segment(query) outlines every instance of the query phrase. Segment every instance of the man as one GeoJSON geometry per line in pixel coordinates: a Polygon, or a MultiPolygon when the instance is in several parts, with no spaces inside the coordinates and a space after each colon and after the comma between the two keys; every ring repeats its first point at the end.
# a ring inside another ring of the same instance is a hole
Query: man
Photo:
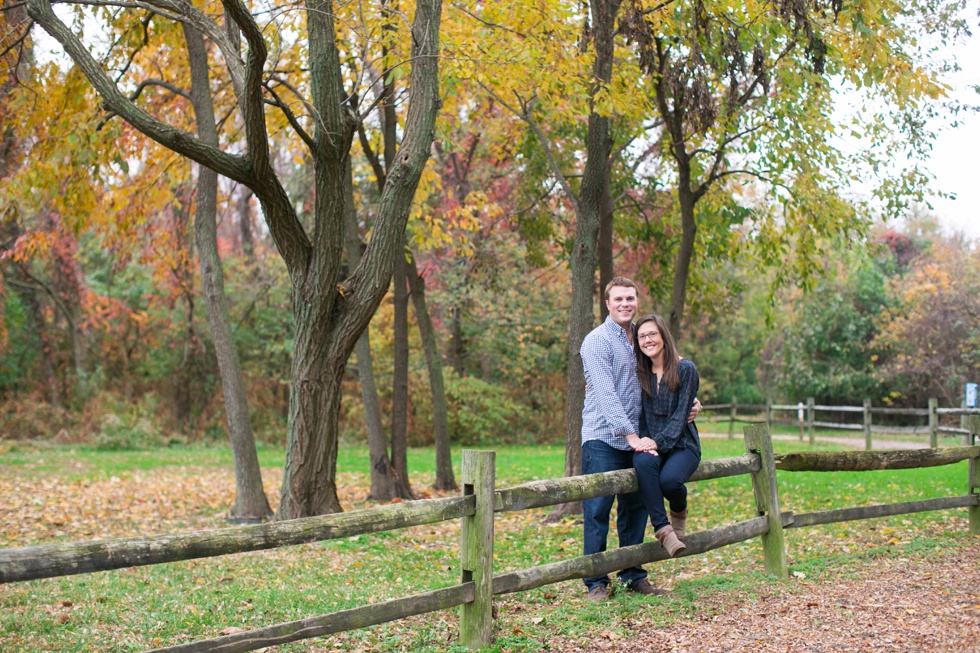
{"type": "MultiPolygon", "coordinates": [[[[641,401],[633,341],[633,321],[638,307],[637,288],[634,282],[624,277],[615,277],[605,287],[605,299],[608,315],[605,321],[586,336],[580,350],[583,362],[586,385],[582,432],[582,474],[591,474],[633,468],[633,445],[640,441],[637,435],[641,401]]],[[[648,515],[638,493],[617,495],[617,527],[620,547],[642,543],[648,515]]],[[[613,496],[584,500],[584,555],[605,551],[613,496]]],[[[647,595],[664,593],[647,581],[647,572],[639,566],[619,571],[618,576],[628,590],[647,595]]],[[[584,579],[590,600],[599,601],[609,598],[609,576],[603,575],[584,579]]],[[[690,417],[692,421],[701,408],[697,401],[690,417]]]]}

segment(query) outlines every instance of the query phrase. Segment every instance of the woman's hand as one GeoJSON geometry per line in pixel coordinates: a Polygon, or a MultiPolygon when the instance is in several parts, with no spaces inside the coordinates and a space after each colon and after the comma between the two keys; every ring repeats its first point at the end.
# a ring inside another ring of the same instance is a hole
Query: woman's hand
{"type": "Polygon", "coordinates": [[[656,441],[648,437],[641,438],[635,434],[627,435],[627,443],[637,452],[648,452],[657,457],[657,445],[656,441]]]}

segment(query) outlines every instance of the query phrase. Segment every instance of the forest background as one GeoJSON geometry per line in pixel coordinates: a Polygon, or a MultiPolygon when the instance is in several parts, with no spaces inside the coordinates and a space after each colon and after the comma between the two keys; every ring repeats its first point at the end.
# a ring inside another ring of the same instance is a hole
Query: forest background
{"type": "MultiPolygon", "coordinates": [[[[567,397],[574,395],[573,275],[599,118],[608,134],[595,256],[591,269],[593,324],[601,318],[600,289],[613,270],[641,284],[641,310],[669,315],[684,354],[700,368],[702,402],[798,402],[812,395],[818,403],[923,407],[931,396],[947,407],[960,405],[965,381],[980,381],[980,254],[975,239],[946,231],[924,203],[934,184],[924,164],[936,118],[952,123],[972,108],[948,98],[942,78],[957,65],[943,54],[976,23],[976,8],[967,2],[742,2],[593,2],[549,2],[461,2],[442,5],[438,78],[440,102],[433,135],[392,264],[396,281],[373,314],[368,334],[342,371],[339,432],[343,444],[367,447],[373,431],[396,470],[404,446],[429,445],[443,434],[455,445],[562,443],[568,438],[567,397]]],[[[44,4],[4,1],[1,176],[0,438],[40,438],[112,449],[192,442],[227,442],[231,417],[207,294],[222,295],[251,431],[260,447],[286,445],[289,438],[297,327],[296,269],[276,223],[245,181],[216,176],[209,189],[202,166],[147,138],[92,86],[79,59],[37,57],[44,4]],[[222,270],[220,293],[201,273],[222,270]],[[213,243],[194,232],[212,220],[213,243]]],[[[134,107],[236,155],[256,148],[228,44],[217,32],[194,35],[164,14],[186,4],[160,1],[137,7],[98,2],[59,13],[134,107]],[[215,132],[202,133],[201,79],[215,132]],[[194,69],[195,51],[208,63],[203,79],[194,69]]],[[[408,27],[422,9],[385,2],[337,4],[334,32],[345,108],[358,117],[345,173],[346,255],[325,288],[341,287],[379,233],[387,233],[385,185],[409,136],[417,54],[408,27]]],[[[318,203],[324,196],[316,142],[318,106],[306,59],[313,56],[306,15],[288,4],[256,3],[247,21],[241,3],[200,4],[238,50],[254,53],[265,38],[269,62],[263,72],[267,156],[304,234],[319,234],[318,203]]],[[[374,494],[412,495],[405,485],[374,494]]]]}

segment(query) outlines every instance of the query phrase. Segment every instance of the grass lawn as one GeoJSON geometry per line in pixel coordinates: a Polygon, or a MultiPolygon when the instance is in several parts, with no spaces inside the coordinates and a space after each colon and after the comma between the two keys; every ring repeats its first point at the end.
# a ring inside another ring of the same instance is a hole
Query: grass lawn
{"type": "MultiPolygon", "coordinates": [[[[459,523],[450,522],[340,540],[253,553],[0,586],[0,648],[4,651],[135,651],[211,637],[226,629],[259,627],[435,589],[458,582],[459,523]]],[[[746,594],[801,591],[800,580],[847,575],[874,557],[928,556],[938,548],[963,546],[968,539],[965,509],[787,531],[787,551],[793,577],[785,584],[764,576],[760,543],[753,541],[700,555],[648,565],[654,583],[672,589],[670,596],[647,599],[620,592],[600,609],[585,600],[582,582],[572,581],[499,599],[493,651],[547,651],[550,637],[588,638],[605,629],[623,635],[637,614],[666,624],[698,614],[705,596],[728,592],[746,594]]],[[[222,527],[233,487],[230,451],[221,448],[181,446],[145,451],[99,451],[83,447],[0,444],[0,547],[222,527]]],[[[967,470],[965,463],[931,469],[853,473],[779,473],[781,509],[799,512],[965,494],[967,470]]],[[[545,524],[546,509],[497,515],[494,562],[496,574],[581,555],[581,524],[570,518],[555,524],[545,524]]],[[[457,612],[447,611],[280,648],[285,651],[443,651],[456,649],[457,612]]],[[[691,531],[698,531],[754,516],[750,479],[744,475],[690,485],[691,531]]],[[[497,447],[497,487],[562,475],[563,447],[497,447]]],[[[368,465],[365,448],[342,447],[338,467],[341,501],[347,509],[367,507],[368,465]]],[[[408,458],[415,490],[430,497],[434,456],[432,449],[411,449],[408,458]]],[[[268,495],[275,506],[281,481],[282,449],[262,448],[259,453],[268,495]]],[[[704,439],[706,459],[743,454],[741,440],[704,439]]],[[[776,452],[810,449],[805,443],[778,440],[776,452]]],[[[454,451],[457,474],[460,451],[454,451]]]]}

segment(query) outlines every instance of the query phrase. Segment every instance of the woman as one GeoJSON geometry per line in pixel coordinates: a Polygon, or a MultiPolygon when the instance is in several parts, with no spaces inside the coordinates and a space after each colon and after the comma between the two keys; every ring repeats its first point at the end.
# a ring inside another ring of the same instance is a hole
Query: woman
{"type": "Polygon", "coordinates": [[[657,538],[672,558],[687,548],[682,541],[688,512],[686,482],[696,470],[702,456],[698,432],[694,422],[687,423],[699,386],[698,372],[692,362],[678,357],[675,345],[663,318],[658,315],[647,315],[638,320],[635,333],[637,372],[642,390],[642,399],[638,441],[634,449],[633,462],[637,475],[640,494],[646,506],[657,538]],[[665,497],[670,507],[669,520],[664,505],[665,497]]]}

